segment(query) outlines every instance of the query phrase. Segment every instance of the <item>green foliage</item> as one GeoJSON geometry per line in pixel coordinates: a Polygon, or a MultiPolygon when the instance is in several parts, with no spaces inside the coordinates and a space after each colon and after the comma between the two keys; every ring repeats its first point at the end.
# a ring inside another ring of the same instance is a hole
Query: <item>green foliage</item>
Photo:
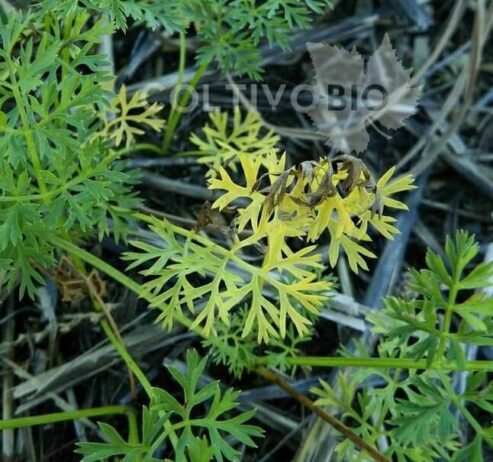
{"type": "Polygon", "coordinates": [[[140,272],[151,279],[142,284],[142,296],[151,301],[151,306],[162,307],[162,312],[158,319],[166,326],[171,327],[177,314],[181,316],[185,307],[196,316],[193,326],[201,325],[206,336],[213,332],[214,324],[217,319],[228,325],[230,321],[230,311],[249,299],[249,311],[244,323],[242,335],[246,336],[254,329],[258,334],[258,341],[268,341],[270,337],[285,336],[287,323],[293,323],[300,335],[307,332],[310,322],[306,313],[316,314],[327,296],[331,284],[316,280],[313,270],[321,268],[319,255],[309,255],[313,248],[308,247],[297,252],[286,250],[286,256],[273,264],[267,264],[260,268],[245,262],[231,251],[195,234],[188,234],[188,240],[177,239],[177,235],[187,233],[165,221],[156,220],[150,229],[163,241],[162,247],[138,241],[130,242],[142,252],[127,253],[125,259],[133,261],[129,269],[148,263],[153,264],[140,272]],[[281,273],[291,274],[292,278],[288,281],[279,277],[281,273]],[[278,305],[272,302],[272,297],[280,301],[278,305]]]}
{"type": "Polygon", "coordinates": [[[312,243],[326,233],[330,236],[329,253],[329,262],[334,267],[342,250],[347,256],[349,265],[355,273],[360,268],[368,270],[365,258],[375,258],[374,254],[364,245],[371,240],[369,233],[370,226],[389,240],[400,232],[393,226],[394,218],[384,214],[385,208],[406,210],[406,205],[392,198],[395,194],[412,189],[413,178],[409,175],[392,180],[393,168],[388,171],[375,183],[369,174],[361,165],[361,161],[348,157],[305,162],[298,166],[286,169],[286,155],[279,156],[274,150],[265,155],[253,157],[245,154],[238,153],[245,184],[237,184],[225,168],[220,168],[218,178],[210,179],[210,189],[224,191],[222,196],[215,201],[213,207],[223,210],[241,203],[236,221],[239,233],[250,226],[254,234],[236,243],[238,249],[267,242],[265,265],[281,267],[283,256],[289,254],[288,237],[304,238],[312,243]]]}
{"type": "Polygon", "coordinates": [[[215,62],[224,73],[230,71],[241,74],[245,74],[254,79],[259,79],[261,75],[259,45],[262,39],[266,38],[269,45],[277,44],[286,50],[289,45],[288,41],[289,33],[294,27],[307,28],[311,23],[311,13],[321,13],[325,7],[330,6],[332,2],[328,0],[291,0],[287,1],[271,0],[262,1],[238,0],[187,0],[184,4],[184,13],[193,23],[198,25],[198,35],[205,43],[199,50],[199,62],[215,62]]]}
{"type": "MultiPolygon", "coordinates": [[[[104,57],[94,51],[104,35],[112,33],[115,28],[126,29],[129,18],[153,28],[162,27],[170,31],[184,31],[193,22],[204,45],[200,52],[201,60],[216,59],[223,71],[234,70],[259,76],[257,44],[263,38],[283,44],[290,27],[308,27],[312,12],[321,13],[326,1],[289,2],[267,1],[258,5],[254,2],[217,0],[167,1],[162,2],[119,0],[45,0],[22,12],[13,12],[1,21],[0,80],[0,122],[2,156],[0,160],[0,267],[9,289],[20,279],[20,296],[27,290],[34,297],[36,284],[42,283],[41,272],[54,264],[56,249],[50,242],[50,237],[69,237],[74,239],[95,229],[100,238],[112,231],[116,238],[126,235],[127,227],[124,218],[117,210],[134,208],[139,203],[130,191],[137,178],[133,172],[124,172],[116,148],[124,142],[129,146],[145,126],[159,131],[164,123],[154,117],[161,108],[155,104],[146,106],[145,95],[137,93],[127,102],[124,86],[116,97],[109,89],[112,79],[104,57]]],[[[240,131],[230,135],[244,147],[258,133],[260,126],[250,114],[245,121],[234,120],[240,131]]],[[[269,133],[260,143],[274,145],[278,138],[269,133]]],[[[208,140],[220,147],[220,134],[208,140]]],[[[250,322],[264,315],[260,312],[250,322]]]]}
{"type": "MultiPolygon", "coordinates": [[[[420,462],[439,460],[468,461],[483,461],[483,444],[491,446],[493,442],[493,427],[489,427],[477,417],[483,412],[491,413],[493,409],[493,387],[485,372],[468,373],[466,389],[458,388],[455,374],[444,372],[445,365],[454,364],[460,369],[464,365],[466,348],[471,345],[491,345],[491,330],[493,298],[481,289],[493,286],[493,263],[481,263],[470,266],[479,249],[472,235],[459,231],[454,238],[447,239],[444,258],[430,251],[426,257],[427,269],[414,271],[410,288],[415,294],[406,298],[388,298],[384,314],[369,316],[375,326],[374,330],[382,336],[378,349],[379,358],[393,358],[397,366],[400,359],[425,359],[430,369],[412,370],[384,370],[368,368],[350,374],[341,371],[334,386],[322,381],[321,387],[311,391],[318,397],[318,404],[337,410],[354,424],[351,428],[368,442],[377,446],[384,438],[388,445],[385,455],[393,460],[420,462]],[[461,444],[464,424],[472,435],[467,446],[461,444]],[[374,388],[365,385],[373,382],[374,388]]],[[[337,450],[340,460],[370,460],[349,441],[339,443],[337,450]]],[[[354,353],[344,352],[344,354],[363,358],[369,356],[360,344],[354,353]]]]}
{"type": "Polygon", "coordinates": [[[301,346],[312,339],[312,331],[308,332],[305,336],[300,336],[292,325],[288,326],[285,338],[274,337],[267,346],[259,346],[256,332],[252,331],[246,337],[242,336],[245,320],[248,316],[248,307],[243,307],[231,317],[231,321],[229,325],[219,321],[215,327],[216,335],[210,336],[203,341],[204,346],[210,350],[213,362],[227,367],[230,373],[239,379],[246,372],[250,372],[261,363],[276,368],[284,372],[289,372],[294,375],[298,368],[289,364],[288,360],[299,355],[301,346]]]}
{"type": "Polygon", "coordinates": [[[459,232],[454,239],[447,238],[444,258],[429,250],[426,257],[427,269],[410,271],[411,280],[409,288],[416,296],[409,298],[387,298],[383,316],[375,315],[370,318],[375,324],[376,332],[383,334],[406,351],[406,357],[414,359],[426,359],[429,365],[446,354],[447,361],[451,361],[460,365],[465,361],[462,344],[493,345],[493,319],[490,315],[492,302],[488,294],[481,290],[492,285],[493,271],[493,263],[480,263],[470,270],[466,269],[480,250],[473,237],[465,232],[459,232]],[[456,327],[452,330],[452,320],[456,321],[456,327]]]}
{"type": "MultiPolygon", "coordinates": [[[[198,36],[200,63],[215,62],[223,72],[234,71],[257,79],[260,75],[258,46],[263,39],[287,48],[287,32],[294,27],[309,27],[312,12],[321,13],[328,1],[181,0],[177,1],[83,0],[46,0],[25,12],[15,12],[0,21],[0,284],[35,296],[35,285],[44,283],[43,273],[55,263],[59,250],[53,240],[77,241],[91,236],[125,238],[130,228],[126,221],[139,202],[130,190],[138,179],[135,173],[126,171],[120,157],[146,129],[160,132],[165,122],[157,118],[162,106],[148,103],[145,94],[137,92],[128,99],[124,85],[116,95],[105,58],[95,52],[104,35],[128,27],[131,21],[184,34],[192,22],[198,36]]],[[[262,123],[253,111],[242,117],[237,108],[231,122],[225,114],[213,113],[201,136],[190,138],[203,155],[200,161],[211,165],[209,188],[221,193],[208,212],[225,212],[233,217],[222,245],[199,233],[211,218],[205,215],[192,232],[163,220],[149,219],[152,238],[132,241],[135,251],[125,254],[131,269],[138,267],[145,278],[139,293],[161,311],[158,320],[168,327],[192,314],[192,328],[200,328],[214,361],[224,365],[236,376],[253,369],[264,356],[262,364],[293,372],[290,361],[299,354],[302,342],[309,340],[318,313],[329,301],[333,283],[320,275],[325,270],[316,242],[325,235],[329,242],[328,261],[333,267],[343,251],[353,272],[368,268],[370,229],[390,240],[398,231],[388,210],[406,210],[405,204],[395,199],[395,195],[413,189],[411,175],[394,179],[392,167],[376,182],[361,160],[346,156],[286,166],[286,156],[275,148],[280,138],[271,131],[262,132],[262,123]]],[[[484,373],[469,373],[466,390],[460,390],[445,365],[465,366],[466,346],[493,346],[492,297],[482,290],[492,285],[493,263],[470,266],[479,248],[468,233],[459,233],[445,245],[444,257],[428,252],[425,270],[411,272],[412,297],[387,299],[384,312],[369,317],[381,339],[378,349],[380,359],[425,361],[426,369],[385,371],[367,368],[350,376],[342,372],[333,386],[325,382],[315,391],[320,405],[329,406],[353,424],[353,430],[375,447],[385,440],[385,454],[399,461],[481,461],[483,444],[493,445],[493,427],[486,428],[476,417],[477,411],[493,412],[493,387],[484,373]],[[460,449],[460,426],[466,424],[473,437],[460,449]],[[368,381],[377,381],[377,387],[360,387],[368,381]]],[[[185,372],[174,366],[166,367],[183,394],[182,400],[163,389],[153,388],[143,412],[140,438],[128,442],[110,424],[99,424],[106,443],[80,443],[78,451],[87,462],[119,457],[126,461],[158,461],[163,447],[179,461],[237,460],[234,441],[253,447],[262,430],[247,423],[255,412],[236,413],[238,391],[222,391],[217,381],[200,388],[198,383],[207,363],[190,350],[185,372]]],[[[339,459],[364,460],[366,456],[348,440],[336,447],[339,459]]],[[[369,355],[360,348],[358,358],[369,355]]]]}
{"type": "MultiPolygon", "coordinates": [[[[267,24],[247,24],[245,11],[255,6],[242,2],[208,2],[54,1],[46,0],[26,11],[14,12],[2,20],[0,35],[0,122],[2,154],[0,158],[0,275],[10,289],[20,280],[20,294],[35,295],[35,284],[44,284],[43,273],[55,263],[59,250],[53,242],[72,242],[97,234],[100,239],[111,232],[115,238],[125,237],[129,229],[126,219],[139,202],[130,191],[138,176],[125,170],[118,147],[129,148],[144,129],[161,130],[165,124],[156,117],[161,108],[158,104],[148,105],[144,94],[136,93],[129,100],[124,86],[116,95],[106,59],[96,51],[104,36],[119,28],[126,29],[129,19],[182,32],[192,18],[200,35],[205,38],[214,32],[209,26],[220,27],[221,37],[232,46],[217,57],[224,72],[228,67],[258,76],[257,44],[264,34],[277,41],[267,24]],[[247,29],[256,30],[254,35],[246,34],[247,29]]],[[[203,324],[210,332],[218,319],[227,322],[230,310],[247,301],[250,307],[242,327],[242,336],[255,335],[262,341],[272,337],[306,333],[312,317],[326,300],[327,284],[316,280],[315,270],[321,270],[320,256],[311,254],[312,246],[295,252],[284,246],[275,264],[267,259],[263,269],[247,264],[234,252],[167,223],[155,221],[153,229],[167,246],[166,250],[142,243],[135,243],[144,253],[136,257],[135,265],[155,260],[145,274],[156,278],[143,286],[142,293],[158,304],[168,304],[161,318],[168,325],[184,305],[196,314],[195,325],[203,324]],[[230,271],[235,264],[241,267],[241,276],[230,271]],[[177,284],[161,292],[170,281],[177,284]]],[[[157,449],[167,441],[177,461],[235,460],[238,454],[232,445],[232,439],[253,447],[252,437],[261,436],[261,430],[246,423],[253,415],[253,411],[230,416],[236,407],[237,392],[229,390],[222,393],[217,382],[200,389],[196,385],[205,367],[205,360],[200,361],[195,353],[188,353],[186,375],[172,367],[167,368],[184,392],[183,404],[165,390],[154,388],[150,394],[150,404],[142,410],[142,430],[139,441],[126,441],[111,425],[101,424],[100,429],[108,443],[82,443],[79,450],[87,462],[120,456],[127,460],[154,460],[157,449]]],[[[283,32],[283,24],[304,26],[309,23],[308,11],[318,11],[323,4],[311,1],[308,6],[267,2],[258,9],[268,8],[277,32],[283,32]]],[[[271,133],[259,141],[254,141],[260,130],[260,122],[251,115],[241,122],[238,112],[237,129],[226,142],[234,141],[249,154],[254,147],[246,144],[274,145],[278,138],[271,133]]],[[[208,47],[216,46],[215,37],[202,50],[202,59],[207,60],[208,47]]],[[[278,354],[275,365],[283,366],[285,354],[278,354]]],[[[281,341],[271,347],[288,352],[281,341]]]]}
{"type": "Polygon", "coordinates": [[[50,243],[50,237],[70,235],[73,239],[82,234],[95,231],[101,236],[109,234],[111,219],[116,238],[126,233],[125,220],[115,211],[114,206],[131,208],[139,204],[129,189],[137,180],[135,173],[123,171],[118,152],[114,150],[108,136],[101,132],[102,124],[97,113],[108,108],[112,94],[103,87],[111,79],[103,56],[95,54],[94,50],[104,34],[113,30],[102,20],[92,22],[86,11],[78,10],[63,17],[54,16],[51,12],[13,12],[2,21],[0,35],[0,87],[1,91],[0,106],[0,232],[0,271],[5,271],[5,280],[11,288],[20,277],[20,296],[27,290],[34,297],[35,283],[43,283],[40,271],[54,264],[55,248],[50,243]],[[82,67],[89,68],[91,72],[81,73],[82,67]]]}
{"type": "Polygon", "coordinates": [[[265,37],[269,45],[277,44],[286,50],[289,46],[288,39],[290,31],[294,28],[306,28],[311,25],[313,13],[322,13],[325,8],[331,5],[330,0],[282,0],[253,1],[247,0],[93,0],[45,0],[39,4],[46,10],[54,12],[60,16],[73,13],[82,7],[95,14],[102,14],[106,20],[119,29],[126,30],[129,18],[139,23],[144,23],[152,29],[162,27],[170,32],[185,32],[191,23],[195,26],[199,43],[203,43],[198,52],[199,63],[215,62],[223,72],[234,71],[235,73],[246,74],[255,79],[259,79],[261,74],[258,46],[265,37]]]}
{"type": "Polygon", "coordinates": [[[184,29],[187,25],[182,7],[183,1],[179,2],[172,0],[83,0],[43,0],[39,4],[44,10],[53,12],[60,17],[69,14],[74,14],[81,11],[81,7],[94,14],[103,14],[106,21],[112,24],[118,29],[127,30],[129,18],[139,23],[143,23],[152,29],[156,29],[162,27],[169,32],[172,32],[184,29]]]}
{"type": "Polygon", "coordinates": [[[263,124],[254,110],[248,111],[243,118],[239,107],[235,106],[233,117],[231,121],[228,113],[216,111],[210,114],[210,125],[206,124],[203,129],[204,139],[193,133],[190,138],[191,142],[196,145],[200,152],[199,163],[206,163],[210,168],[207,176],[215,176],[221,167],[227,166],[236,172],[240,154],[262,159],[274,149],[281,138],[270,130],[262,134],[263,124]]]}
{"type": "Polygon", "coordinates": [[[256,337],[255,332],[250,333],[247,337],[242,337],[242,333],[245,320],[248,315],[248,307],[244,307],[232,317],[232,321],[228,324],[218,321],[215,326],[216,335],[211,335],[203,341],[204,346],[211,351],[211,357],[213,362],[227,367],[230,373],[239,378],[246,372],[251,371],[257,364],[257,359],[258,343],[256,337]]]}
{"type": "Polygon", "coordinates": [[[125,85],[122,85],[117,96],[110,101],[109,113],[113,116],[108,118],[108,110],[100,115],[104,126],[97,134],[97,136],[103,136],[112,141],[116,147],[120,146],[124,141],[127,148],[135,142],[135,136],[145,134],[144,127],[148,127],[155,131],[159,132],[163,129],[165,124],[164,120],[157,118],[157,114],[162,110],[162,106],[157,103],[148,104],[147,95],[144,91],[137,91],[128,99],[125,85]]]}
{"type": "MultiPolygon", "coordinates": [[[[448,408],[449,401],[446,396],[425,394],[425,400],[415,400],[423,397],[413,396],[413,384],[425,385],[424,390],[435,388],[433,375],[415,377],[413,373],[408,379],[393,372],[365,369],[350,373],[344,372],[338,374],[333,386],[321,380],[321,388],[311,389],[318,398],[316,403],[321,406],[328,406],[333,413],[351,422],[351,429],[363,438],[367,442],[378,448],[384,439],[389,448],[382,453],[392,460],[420,462],[428,462],[442,458],[449,461],[448,454],[453,453],[460,447],[457,438],[458,426],[455,417],[448,408]],[[375,382],[379,384],[375,389],[366,385],[375,382]],[[397,398],[405,391],[411,393],[403,398],[397,398]]],[[[349,460],[368,461],[373,460],[346,439],[336,446],[337,460],[349,460]]]]}
{"type": "Polygon", "coordinates": [[[237,460],[239,452],[233,448],[230,438],[247,446],[256,447],[252,438],[261,437],[263,432],[260,428],[246,423],[253,417],[255,410],[249,411],[230,416],[231,412],[236,408],[239,392],[228,389],[222,393],[219,382],[213,382],[201,388],[197,385],[206,367],[206,358],[200,359],[196,351],[190,349],[186,355],[186,372],[168,364],[167,369],[184,394],[182,403],[165,390],[154,387],[149,407],[145,407],[142,414],[142,431],[141,440],[137,443],[129,443],[112,426],[102,423],[98,424],[107,443],[80,443],[76,452],[84,456],[82,462],[104,461],[109,457],[118,456],[129,462],[140,461],[158,462],[164,460],[156,457],[156,452],[166,444],[170,445],[173,452],[172,460],[185,462],[229,461],[237,460]]]}
{"type": "Polygon", "coordinates": [[[376,183],[362,162],[348,156],[305,163],[286,169],[286,156],[272,147],[277,140],[271,133],[253,143],[252,139],[259,134],[259,128],[253,114],[247,114],[244,124],[236,110],[233,123],[233,135],[226,135],[227,118],[219,114],[212,116],[216,128],[205,127],[207,141],[192,138],[200,148],[210,152],[222,148],[226,158],[225,166],[220,166],[215,177],[210,179],[210,189],[221,191],[222,195],[212,205],[212,209],[233,211],[235,215],[231,224],[233,245],[230,249],[218,245],[194,232],[186,232],[166,222],[155,220],[151,229],[163,243],[158,245],[135,241],[131,244],[141,251],[127,253],[125,259],[132,261],[129,269],[149,265],[140,272],[149,279],[143,283],[141,295],[163,311],[158,318],[167,327],[171,327],[176,317],[182,317],[185,308],[195,316],[192,327],[202,327],[205,337],[214,332],[216,319],[228,326],[234,309],[248,302],[248,315],[244,318],[242,338],[256,331],[258,343],[267,343],[274,338],[284,338],[291,324],[302,338],[309,332],[312,321],[326,301],[331,283],[316,276],[323,268],[316,245],[307,245],[293,252],[291,239],[315,241],[328,231],[330,236],[329,261],[334,267],[341,251],[346,253],[350,267],[356,272],[359,268],[368,269],[364,257],[376,257],[364,244],[371,240],[368,230],[370,226],[388,239],[399,232],[393,225],[394,218],[383,213],[387,209],[406,209],[406,205],[394,199],[393,195],[413,188],[411,175],[392,180],[394,169],[390,169],[376,183]],[[258,266],[247,263],[241,255],[245,252],[261,253],[262,264],[258,266]],[[243,180],[236,182],[226,168],[232,167],[234,172],[239,161],[243,180]],[[248,152],[244,136],[254,151],[248,152]]]}

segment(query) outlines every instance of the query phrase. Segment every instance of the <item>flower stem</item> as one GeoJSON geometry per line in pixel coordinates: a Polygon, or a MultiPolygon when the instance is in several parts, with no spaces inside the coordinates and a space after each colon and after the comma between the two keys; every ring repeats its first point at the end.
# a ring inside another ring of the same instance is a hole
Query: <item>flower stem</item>
{"type": "Polygon", "coordinates": [[[105,334],[113,346],[125,363],[135,376],[144,389],[150,399],[152,395],[152,386],[145,374],[130,354],[125,346],[117,337],[107,320],[102,320],[101,325],[105,334]]]}

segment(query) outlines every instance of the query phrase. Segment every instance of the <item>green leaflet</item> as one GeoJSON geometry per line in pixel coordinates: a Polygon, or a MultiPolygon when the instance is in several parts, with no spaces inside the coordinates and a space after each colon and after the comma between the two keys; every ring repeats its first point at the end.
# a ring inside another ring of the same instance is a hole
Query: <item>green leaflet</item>
{"type": "Polygon", "coordinates": [[[102,235],[109,233],[108,218],[114,218],[116,235],[125,235],[127,225],[109,208],[113,205],[133,207],[138,203],[130,192],[130,187],[136,180],[135,175],[123,172],[117,156],[106,140],[97,135],[100,127],[97,116],[97,109],[106,105],[109,93],[102,86],[109,78],[103,58],[93,53],[94,46],[109,29],[100,20],[90,25],[88,15],[82,12],[79,16],[69,15],[62,21],[63,30],[51,14],[10,13],[2,26],[0,62],[2,96],[0,103],[2,118],[0,142],[0,212],[0,258],[11,262],[4,275],[4,282],[11,288],[20,276],[20,297],[26,290],[33,297],[36,283],[43,283],[38,269],[53,265],[55,249],[48,242],[49,236],[62,236],[95,230],[102,235]],[[79,70],[80,65],[91,66],[92,73],[82,74],[79,70]],[[32,29],[37,30],[35,40],[31,33],[32,29]]]}
{"type": "Polygon", "coordinates": [[[161,246],[138,241],[130,243],[140,251],[126,253],[124,259],[132,261],[128,269],[148,264],[141,272],[148,280],[142,284],[142,296],[151,300],[151,306],[161,307],[162,312],[158,318],[167,328],[171,327],[177,315],[182,315],[184,307],[196,317],[192,326],[202,326],[206,336],[212,332],[217,319],[229,326],[231,310],[248,300],[249,310],[243,325],[242,336],[247,336],[252,330],[257,332],[258,342],[267,342],[270,337],[284,337],[287,325],[292,323],[300,335],[307,332],[311,322],[308,318],[309,313],[316,314],[323,301],[327,299],[330,283],[316,280],[313,271],[321,268],[318,255],[309,255],[310,247],[280,259],[277,271],[268,267],[262,269],[244,262],[235,253],[196,235],[190,235],[185,242],[179,235],[185,232],[165,221],[154,220],[151,229],[162,242],[161,246]],[[279,277],[282,270],[293,276],[289,279],[283,279],[279,277]],[[273,298],[279,300],[279,305],[272,302],[273,298]]]}
{"type": "Polygon", "coordinates": [[[383,317],[379,315],[372,316],[371,320],[375,323],[377,332],[385,334],[390,340],[394,339],[402,345],[407,345],[406,356],[415,359],[426,359],[430,363],[445,353],[448,361],[462,362],[461,347],[457,347],[461,342],[478,345],[493,345],[493,303],[486,293],[480,290],[491,286],[493,275],[493,263],[480,263],[469,270],[467,268],[480,250],[473,237],[465,232],[458,232],[454,239],[448,238],[445,247],[445,258],[429,251],[426,258],[427,269],[411,271],[410,290],[416,295],[412,298],[396,298],[392,297],[387,299],[383,317]],[[445,318],[447,313],[460,321],[458,329],[448,332],[446,338],[441,334],[444,329],[442,314],[445,318]]]}
{"type": "Polygon", "coordinates": [[[45,0],[39,4],[46,11],[51,11],[61,16],[74,13],[81,6],[94,13],[101,13],[115,28],[126,30],[129,26],[129,20],[145,24],[152,29],[163,28],[169,32],[185,31],[192,22],[198,25],[197,30],[198,40],[203,44],[199,50],[198,58],[200,63],[215,62],[223,72],[233,71],[258,80],[261,75],[259,47],[260,40],[266,38],[270,46],[277,44],[284,49],[289,49],[288,36],[292,28],[308,28],[312,22],[313,13],[321,13],[333,3],[329,0],[269,0],[261,2],[246,0],[96,0],[45,0]]]}
{"type": "Polygon", "coordinates": [[[246,423],[254,416],[254,410],[232,415],[239,392],[228,389],[222,393],[218,382],[213,382],[201,388],[197,385],[204,371],[207,359],[200,359],[195,350],[188,350],[186,356],[186,372],[172,365],[166,366],[173,379],[180,387],[183,393],[183,402],[179,401],[164,389],[154,388],[149,407],[144,408],[142,416],[142,432],[140,442],[132,444],[127,442],[114,428],[107,424],[99,424],[107,443],[79,443],[76,452],[84,456],[82,462],[91,462],[102,461],[109,457],[118,456],[123,457],[125,461],[163,461],[155,457],[155,453],[166,444],[172,449],[174,461],[207,462],[211,460],[221,461],[225,460],[230,461],[237,460],[239,453],[226,438],[228,435],[247,446],[256,447],[252,438],[261,437],[263,432],[260,428],[246,423]],[[201,409],[204,403],[208,404],[207,408],[199,414],[195,408],[201,409]]]}
{"type": "MultiPolygon", "coordinates": [[[[492,345],[493,299],[481,289],[491,287],[493,278],[493,263],[472,264],[480,249],[471,234],[461,231],[453,238],[448,238],[445,247],[444,258],[430,251],[426,258],[427,269],[411,271],[410,296],[398,298],[391,297],[386,300],[384,313],[370,315],[375,332],[381,335],[378,353],[379,358],[392,358],[397,365],[400,359],[424,359],[438,370],[387,370],[366,368],[349,374],[341,371],[334,385],[323,382],[311,391],[318,397],[318,404],[330,407],[352,422],[352,429],[371,443],[378,444],[379,439],[385,436],[388,444],[385,456],[400,462],[428,462],[437,460],[466,461],[483,461],[483,447],[493,444],[493,429],[484,423],[481,413],[493,413],[493,387],[485,372],[469,373],[464,391],[458,388],[457,376],[451,373],[439,372],[440,364],[454,362],[460,367],[465,363],[465,354],[467,345],[492,345]],[[462,444],[463,429],[459,424],[466,425],[471,435],[468,446],[462,444]],[[366,380],[374,383],[375,387],[365,387],[366,380]]],[[[369,459],[350,443],[345,441],[338,445],[337,452],[341,460],[353,459],[364,461],[369,459]]],[[[355,353],[343,351],[344,356],[369,357],[362,345],[358,345],[355,353]]]]}

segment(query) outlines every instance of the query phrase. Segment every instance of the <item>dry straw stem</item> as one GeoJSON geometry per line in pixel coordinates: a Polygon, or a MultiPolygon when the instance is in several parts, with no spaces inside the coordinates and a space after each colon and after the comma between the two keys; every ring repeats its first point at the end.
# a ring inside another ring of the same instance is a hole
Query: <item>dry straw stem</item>
{"type": "MultiPolygon", "coordinates": [[[[442,109],[435,119],[427,137],[421,137],[417,144],[398,162],[397,169],[409,161],[420,151],[423,146],[444,122],[449,114],[456,108],[460,108],[450,123],[447,129],[422,158],[412,169],[413,175],[418,176],[443,153],[448,142],[452,136],[460,127],[473,101],[478,76],[485,44],[493,26],[493,2],[486,11],[484,0],[478,0],[471,40],[472,45],[467,64],[456,81],[442,109]],[[464,97],[461,102],[461,94],[464,97]]],[[[462,0],[457,3],[456,11],[462,11],[462,0]]]]}

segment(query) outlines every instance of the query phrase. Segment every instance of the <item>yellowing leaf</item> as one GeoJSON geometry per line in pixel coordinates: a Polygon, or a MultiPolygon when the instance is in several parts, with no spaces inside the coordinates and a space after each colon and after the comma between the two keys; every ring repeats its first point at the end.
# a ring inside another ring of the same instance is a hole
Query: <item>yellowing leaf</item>
{"type": "Polygon", "coordinates": [[[130,146],[135,140],[135,135],[141,135],[145,133],[143,127],[146,126],[155,131],[159,131],[163,129],[165,125],[164,120],[155,117],[162,109],[162,105],[156,103],[148,104],[146,92],[140,91],[136,91],[129,101],[125,85],[122,85],[118,94],[110,103],[109,114],[103,115],[104,126],[100,134],[112,139],[118,148],[124,141],[126,147],[130,146]]]}
{"type": "Polygon", "coordinates": [[[206,139],[192,133],[190,140],[199,150],[199,162],[211,166],[208,175],[214,177],[222,166],[226,165],[236,172],[239,155],[246,154],[251,157],[262,157],[273,150],[280,140],[279,136],[270,130],[261,135],[263,125],[256,111],[251,110],[246,113],[243,120],[239,106],[235,106],[233,119],[231,124],[227,112],[214,111],[209,114],[210,122],[202,129],[206,139]]]}

